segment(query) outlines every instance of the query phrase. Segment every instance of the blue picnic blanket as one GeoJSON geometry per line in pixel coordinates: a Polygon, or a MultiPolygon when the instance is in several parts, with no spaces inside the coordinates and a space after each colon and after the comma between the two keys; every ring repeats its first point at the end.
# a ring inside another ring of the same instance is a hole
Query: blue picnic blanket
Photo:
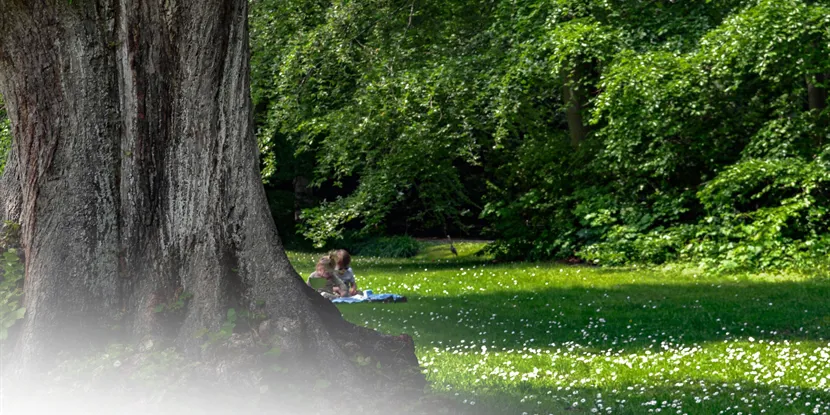
{"type": "Polygon", "coordinates": [[[331,300],[334,303],[351,303],[374,302],[401,302],[406,300],[406,297],[395,294],[370,294],[368,295],[357,295],[349,297],[343,297],[335,298],[331,300]]]}

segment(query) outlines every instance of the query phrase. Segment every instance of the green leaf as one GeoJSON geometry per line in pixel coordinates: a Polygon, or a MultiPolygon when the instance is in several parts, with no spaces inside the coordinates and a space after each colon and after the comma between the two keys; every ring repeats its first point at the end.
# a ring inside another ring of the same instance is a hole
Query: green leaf
{"type": "Polygon", "coordinates": [[[282,353],[281,348],[275,346],[266,352],[265,355],[275,357],[279,357],[282,353]]]}

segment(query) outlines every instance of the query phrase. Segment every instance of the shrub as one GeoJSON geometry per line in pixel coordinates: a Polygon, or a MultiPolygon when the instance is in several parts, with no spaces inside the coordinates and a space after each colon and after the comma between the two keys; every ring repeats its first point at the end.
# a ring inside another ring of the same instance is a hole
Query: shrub
{"type": "Polygon", "coordinates": [[[816,266],[816,260],[825,257],[828,252],[828,235],[830,223],[826,208],[830,191],[830,163],[823,156],[809,162],[792,156],[778,160],[748,159],[726,169],[698,194],[709,215],[698,225],[695,237],[686,249],[686,256],[700,259],[704,264],[720,270],[761,269],[816,266]]]}

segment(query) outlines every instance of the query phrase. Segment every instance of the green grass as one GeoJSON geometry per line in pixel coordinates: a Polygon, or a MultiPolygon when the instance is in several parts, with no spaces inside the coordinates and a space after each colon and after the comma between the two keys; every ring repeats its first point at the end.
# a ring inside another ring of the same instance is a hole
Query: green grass
{"type": "MultiPolygon", "coordinates": [[[[392,334],[409,333],[415,338],[418,356],[434,392],[458,401],[473,413],[512,414],[586,413],[643,414],[795,414],[830,413],[830,282],[826,278],[786,275],[711,276],[676,270],[628,270],[573,267],[552,263],[494,263],[488,258],[473,255],[482,245],[458,242],[459,258],[453,257],[447,245],[429,244],[417,258],[405,259],[355,258],[352,265],[361,288],[406,295],[410,302],[397,304],[356,304],[339,306],[347,320],[392,334]]],[[[303,275],[311,272],[317,255],[291,253],[293,263],[303,275]]]]}

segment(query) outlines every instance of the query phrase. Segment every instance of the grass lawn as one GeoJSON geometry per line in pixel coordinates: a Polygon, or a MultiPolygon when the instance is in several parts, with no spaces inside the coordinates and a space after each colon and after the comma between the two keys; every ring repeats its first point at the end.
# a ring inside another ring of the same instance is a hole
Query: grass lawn
{"type": "MultiPolygon", "coordinates": [[[[617,414],[821,414],[830,412],[830,282],[825,278],[765,275],[736,277],[720,277],[677,271],[601,269],[546,263],[496,263],[473,255],[482,245],[458,242],[459,258],[453,258],[446,245],[430,245],[414,258],[405,260],[355,257],[352,264],[360,287],[408,296],[408,304],[355,304],[339,306],[347,320],[392,334],[409,333],[414,337],[420,362],[435,393],[455,399],[471,413],[506,414],[612,413],[617,414]]],[[[317,254],[289,253],[296,268],[306,276],[313,270],[317,254]]]]}

